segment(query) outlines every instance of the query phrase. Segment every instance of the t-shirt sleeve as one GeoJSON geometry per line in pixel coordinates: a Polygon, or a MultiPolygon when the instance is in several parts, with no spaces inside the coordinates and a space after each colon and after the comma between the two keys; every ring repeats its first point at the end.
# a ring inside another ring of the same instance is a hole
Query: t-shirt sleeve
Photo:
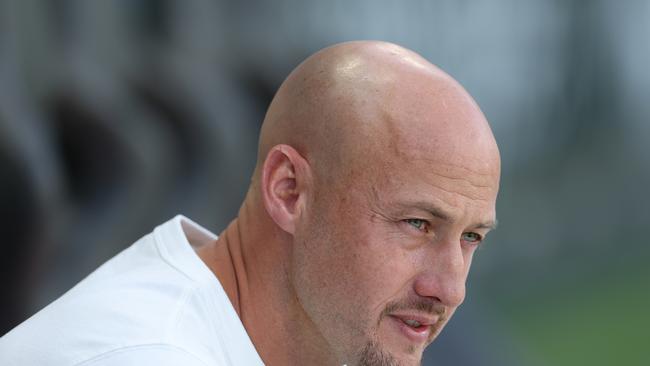
{"type": "Polygon", "coordinates": [[[169,345],[147,345],[143,346],[130,347],[112,351],[80,363],[74,366],[139,366],[146,365],[169,366],[212,366],[205,362],[195,355],[181,348],[169,345]]]}

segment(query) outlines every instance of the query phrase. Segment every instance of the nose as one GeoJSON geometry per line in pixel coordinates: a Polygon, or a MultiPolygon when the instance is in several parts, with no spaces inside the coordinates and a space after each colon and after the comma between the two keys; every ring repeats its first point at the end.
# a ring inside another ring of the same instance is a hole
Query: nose
{"type": "Polygon", "coordinates": [[[414,283],[414,289],[417,294],[424,297],[435,298],[442,304],[448,307],[454,308],[458,306],[463,302],[465,295],[465,286],[468,270],[470,257],[466,258],[463,253],[460,243],[452,243],[446,244],[439,243],[432,246],[431,251],[423,262],[421,271],[418,274],[414,283]]]}

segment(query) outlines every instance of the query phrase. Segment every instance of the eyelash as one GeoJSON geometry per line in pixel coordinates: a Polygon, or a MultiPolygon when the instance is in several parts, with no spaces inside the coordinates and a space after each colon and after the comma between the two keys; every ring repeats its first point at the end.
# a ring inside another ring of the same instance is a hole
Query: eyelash
{"type": "MultiPolygon", "coordinates": [[[[427,233],[429,232],[429,224],[426,220],[420,219],[412,218],[410,219],[405,219],[404,222],[418,230],[427,233]],[[425,226],[424,229],[413,224],[418,223],[425,226]]],[[[477,233],[473,232],[464,232],[461,237],[462,240],[471,244],[479,244],[484,240],[483,236],[477,233]],[[476,237],[472,240],[467,240],[466,237],[468,235],[472,235],[476,237]]]]}
{"type": "Polygon", "coordinates": [[[403,221],[407,224],[420,231],[427,232],[429,231],[429,224],[426,220],[413,218],[409,218],[411,219],[406,219],[403,221]],[[415,225],[414,225],[414,223],[420,223],[426,227],[422,228],[415,225]]]}
{"type": "Polygon", "coordinates": [[[476,239],[472,240],[468,240],[462,239],[472,244],[478,244],[482,242],[483,240],[483,236],[477,233],[471,232],[467,232],[462,234],[462,238],[463,238],[468,234],[472,234],[476,236],[476,239]]]}

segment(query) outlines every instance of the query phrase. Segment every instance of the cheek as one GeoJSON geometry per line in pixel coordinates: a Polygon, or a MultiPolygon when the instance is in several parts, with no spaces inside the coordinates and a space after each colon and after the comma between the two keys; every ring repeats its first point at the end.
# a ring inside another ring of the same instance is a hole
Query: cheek
{"type": "Polygon", "coordinates": [[[321,195],[308,212],[309,217],[297,233],[294,253],[292,278],[298,298],[305,309],[315,322],[339,332],[346,332],[352,336],[366,334],[368,329],[376,324],[379,315],[388,302],[408,295],[408,282],[412,277],[413,261],[401,247],[399,242],[386,226],[376,222],[363,211],[364,204],[351,192],[345,197],[329,197],[321,195]]]}
{"type": "MultiPolygon", "coordinates": [[[[370,321],[365,302],[364,295],[361,291],[367,282],[366,275],[356,263],[359,255],[350,250],[344,251],[347,243],[332,233],[328,235],[320,235],[306,239],[301,243],[296,243],[298,247],[294,254],[292,281],[295,293],[301,307],[321,334],[330,341],[341,342],[340,349],[346,349],[345,342],[349,343],[355,339],[364,339],[366,326],[370,321]]],[[[361,347],[361,344],[354,344],[355,347],[361,347]]]]}
{"type": "Polygon", "coordinates": [[[357,224],[352,228],[342,224],[336,228],[307,238],[297,254],[294,266],[297,270],[295,279],[297,290],[301,292],[301,301],[311,303],[312,308],[349,322],[353,319],[360,320],[360,316],[366,316],[365,322],[376,321],[378,315],[389,301],[406,296],[408,280],[412,277],[410,270],[413,266],[410,258],[402,252],[396,244],[388,241],[385,236],[369,225],[357,224]]]}

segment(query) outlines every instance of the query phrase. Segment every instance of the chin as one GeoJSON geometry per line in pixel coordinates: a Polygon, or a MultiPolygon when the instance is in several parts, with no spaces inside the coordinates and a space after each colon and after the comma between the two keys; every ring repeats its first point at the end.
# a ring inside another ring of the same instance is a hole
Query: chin
{"type": "Polygon", "coordinates": [[[420,345],[412,344],[397,344],[398,342],[391,342],[369,341],[362,351],[359,359],[358,366],[414,366],[421,365],[421,361],[424,347],[420,345]]]}

